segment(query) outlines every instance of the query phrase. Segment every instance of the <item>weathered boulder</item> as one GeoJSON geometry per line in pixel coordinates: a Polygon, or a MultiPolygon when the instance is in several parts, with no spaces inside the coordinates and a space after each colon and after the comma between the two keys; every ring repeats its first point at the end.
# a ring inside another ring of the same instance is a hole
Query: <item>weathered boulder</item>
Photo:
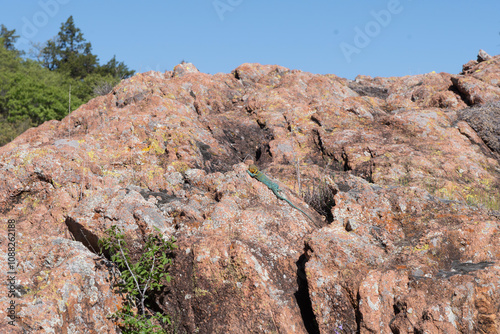
{"type": "Polygon", "coordinates": [[[477,133],[488,147],[493,151],[500,154],[500,102],[494,102],[486,104],[472,107],[461,110],[458,118],[465,120],[477,133]]]}

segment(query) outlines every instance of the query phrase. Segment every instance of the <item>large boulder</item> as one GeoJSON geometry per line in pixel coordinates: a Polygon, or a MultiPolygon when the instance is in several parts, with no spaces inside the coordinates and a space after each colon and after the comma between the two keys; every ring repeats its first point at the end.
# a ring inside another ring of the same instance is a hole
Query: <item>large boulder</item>
{"type": "MultiPolygon", "coordinates": [[[[99,253],[98,241],[113,224],[122,228],[135,254],[140,253],[146,236],[159,230],[167,237],[176,237],[178,246],[170,272],[174,279],[155,296],[156,309],[172,315],[172,329],[180,333],[343,333],[497,333],[500,329],[500,172],[498,138],[499,56],[472,63],[461,74],[433,73],[397,78],[372,78],[360,75],[354,82],[331,75],[317,75],[273,65],[243,64],[229,74],[207,75],[189,63],[179,64],[173,71],[141,73],[121,82],[110,94],[93,99],[62,120],[47,122],[0,148],[0,216],[3,221],[16,220],[16,271],[13,285],[4,285],[0,303],[4,318],[3,332],[57,332],[118,333],[117,325],[107,316],[122,307],[122,297],[113,293],[108,263],[99,253]],[[245,172],[252,162],[277,184],[293,205],[306,212],[312,219],[279,198],[266,186],[245,172]],[[14,299],[17,320],[9,326],[6,310],[14,299]],[[7,298],[11,286],[15,297],[7,298]]],[[[1,244],[9,244],[6,229],[1,244]]],[[[6,273],[8,261],[1,265],[6,273]]]]}

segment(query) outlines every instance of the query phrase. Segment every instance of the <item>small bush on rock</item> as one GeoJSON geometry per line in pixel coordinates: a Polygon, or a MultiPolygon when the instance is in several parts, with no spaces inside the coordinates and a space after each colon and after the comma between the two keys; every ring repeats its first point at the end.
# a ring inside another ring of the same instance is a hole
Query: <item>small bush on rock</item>
{"type": "Polygon", "coordinates": [[[169,316],[158,312],[151,312],[153,292],[162,290],[165,282],[170,282],[171,278],[167,270],[172,263],[172,250],[176,248],[174,236],[169,240],[164,240],[162,235],[148,235],[141,255],[138,261],[133,263],[130,256],[130,251],[126,243],[124,233],[115,224],[105,232],[109,237],[99,240],[100,247],[105,249],[111,256],[111,261],[120,269],[121,275],[115,276],[113,284],[118,288],[119,292],[126,294],[126,302],[122,309],[110,316],[117,322],[123,333],[168,333],[164,328],[172,324],[169,316]]]}

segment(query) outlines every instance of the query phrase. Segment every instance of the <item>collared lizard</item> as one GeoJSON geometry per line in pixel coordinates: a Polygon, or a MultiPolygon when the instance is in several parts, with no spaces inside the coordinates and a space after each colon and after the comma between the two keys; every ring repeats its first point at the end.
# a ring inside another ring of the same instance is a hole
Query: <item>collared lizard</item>
{"type": "Polygon", "coordinates": [[[285,196],[281,194],[282,190],[279,187],[279,185],[271,181],[265,174],[258,170],[258,166],[251,164],[247,171],[250,176],[256,179],[266,185],[276,196],[278,198],[287,202],[289,205],[303,213],[306,216],[312,221],[315,222],[311,217],[302,210],[290,202],[285,196]]]}

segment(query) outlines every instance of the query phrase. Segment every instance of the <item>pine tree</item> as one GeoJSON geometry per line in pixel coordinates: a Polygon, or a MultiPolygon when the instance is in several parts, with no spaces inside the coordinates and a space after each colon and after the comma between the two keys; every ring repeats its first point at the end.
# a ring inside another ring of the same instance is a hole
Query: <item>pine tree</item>
{"type": "Polygon", "coordinates": [[[105,75],[109,74],[113,77],[118,79],[122,79],[127,78],[133,75],[135,71],[131,70],[129,70],[127,66],[122,62],[118,62],[116,59],[116,55],[114,55],[113,58],[104,65],[100,66],[99,71],[100,73],[105,75]]]}
{"type": "Polygon", "coordinates": [[[127,78],[134,74],[134,70],[129,70],[127,66],[122,62],[118,62],[115,56],[107,63],[103,66],[99,66],[97,56],[92,54],[92,48],[91,43],[85,40],[80,29],[76,27],[72,16],[70,16],[65,23],[63,23],[57,36],[47,42],[45,47],[41,50],[41,57],[43,66],[51,70],[61,71],[69,74],[70,77],[80,80],[85,78],[92,74],[97,74],[104,77],[110,76],[118,80],[127,78]]]}
{"type": "Polygon", "coordinates": [[[98,61],[97,56],[92,54],[92,47],[90,42],[86,42],[80,29],[76,27],[72,16],[70,16],[66,22],[62,24],[59,32],[56,38],[48,41],[46,46],[42,51],[43,65],[51,70],[58,70],[66,72],[73,78],[82,79],[96,70],[98,66],[98,61]]]}
{"type": "Polygon", "coordinates": [[[8,30],[6,26],[2,23],[0,26],[0,38],[1,42],[6,50],[15,52],[17,55],[21,55],[23,53],[15,49],[15,44],[17,40],[20,36],[19,35],[15,35],[15,29],[11,30],[8,30]]]}

